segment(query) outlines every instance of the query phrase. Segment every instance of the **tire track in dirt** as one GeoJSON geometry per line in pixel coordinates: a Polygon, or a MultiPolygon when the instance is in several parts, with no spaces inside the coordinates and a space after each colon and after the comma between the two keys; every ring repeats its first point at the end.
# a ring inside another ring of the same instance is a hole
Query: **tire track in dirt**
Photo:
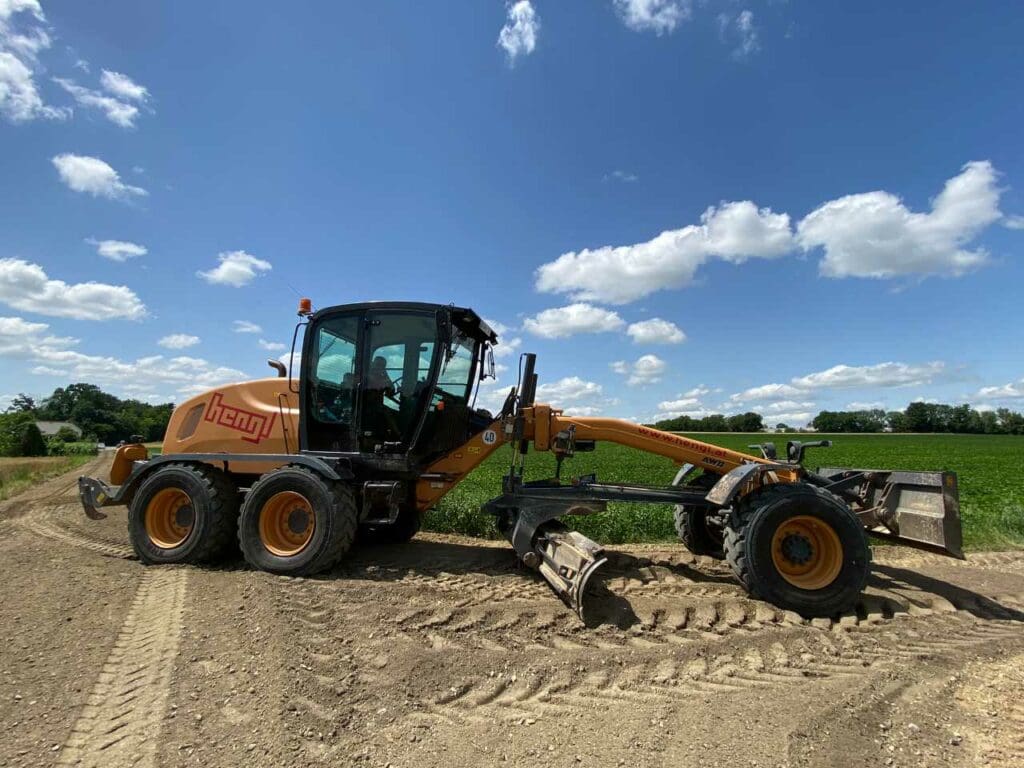
{"type": "Polygon", "coordinates": [[[182,633],[188,570],[163,566],[145,571],[133,602],[118,636],[82,711],[60,753],[58,765],[92,768],[147,767],[156,765],[156,749],[169,694],[171,677],[182,633]]]}
{"type": "Polygon", "coordinates": [[[40,536],[66,544],[85,549],[105,556],[126,559],[136,559],[136,555],[130,546],[112,542],[97,536],[89,536],[61,525],[57,521],[45,516],[35,517],[28,516],[19,520],[19,524],[24,528],[40,536]]]}
{"type": "Polygon", "coordinates": [[[986,622],[956,614],[929,619],[912,619],[880,637],[862,628],[847,632],[810,628],[765,645],[763,641],[736,642],[715,655],[696,647],[693,653],[665,654],[654,650],[612,661],[596,670],[560,666],[521,673],[480,676],[454,686],[439,696],[416,716],[462,723],[531,720],[550,714],[560,716],[595,706],[658,707],[684,698],[723,695],[759,688],[778,690],[786,686],[877,674],[912,661],[943,656],[968,647],[985,646],[1001,640],[1021,640],[1021,626],[1014,622],[986,622]]]}

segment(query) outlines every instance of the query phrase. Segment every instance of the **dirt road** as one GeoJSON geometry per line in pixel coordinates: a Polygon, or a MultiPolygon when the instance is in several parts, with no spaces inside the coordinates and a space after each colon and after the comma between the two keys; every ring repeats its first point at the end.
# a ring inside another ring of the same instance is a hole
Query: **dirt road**
{"type": "MultiPolygon", "coordinates": [[[[979,554],[962,563],[904,550],[876,549],[875,575],[855,614],[811,622],[746,598],[720,563],[671,546],[615,548],[601,627],[585,629],[537,577],[516,568],[508,546],[425,534],[403,548],[361,548],[339,571],[318,579],[286,579],[248,570],[240,559],[217,568],[145,568],[130,557],[123,511],[102,522],[87,521],[77,504],[74,476],[62,476],[0,506],[0,544],[4,552],[0,606],[0,766],[423,766],[540,765],[563,766],[895,766],[1024,765],[1024,554],[979,554]]],[[[99,459],[76,474],[105,472],[105,459],[99,459]]]]}

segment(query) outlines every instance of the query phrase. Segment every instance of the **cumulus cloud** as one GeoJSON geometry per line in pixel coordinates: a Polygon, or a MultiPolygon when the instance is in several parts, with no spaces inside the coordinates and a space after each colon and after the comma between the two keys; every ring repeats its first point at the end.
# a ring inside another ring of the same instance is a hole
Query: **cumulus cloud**
{"type": "MultiPolygon", "coordinates": [[[[818,266],[821,274],[830,278],[857,277],[892,278],[910,275],[958,276],[987,262],[987,253],[981,248],[970,248],[970,244],[985,228],[1000,219],[998,174],[989,161],[967,162],[960,174],[948,180],[927,214],[910,211],[896,195],[881,191],[850,195],[824,203],[801,220],[793,233],[789,215],[762,208],[749,201],[729,202],[706,209],[699,224],[666,231],[648,241],[630,245],[610,246],[568,252],[536,269],[535,288],[540,292],[569,294],[574,300],[625,304],[660,290],[675,289],[692,283],[699,268],[713,258],[737,264],[753,258],[777,258],[800,248],[807,252],[822,247],[824,255],[818,266]]],[[[1007,219],[1007,226],[1018,227],[1018,218],[1007,219]]]]}
{"type": "Polygon", "coordinates": [[[1006,217],[1003,223],[1006,228],[1013,230],[1024,230],[1024,216],[1016,215],[1011,215],[1006,217]]]}
{"type": "Polygon", "coordinates": [[[851,401],[845,406],[846,410],[855,411],[883,410],[887,407],[885,402],[881,401],[851,401]]]}
{"type": "Polygon", "coordinates": [[[535,50],[537,37],[540,29],[540,20],[530,0],[520,0],[507,4],[507,21],[500,31],[497,44],[505,51],[510,64],[514,64],[519,57],[530,54],[535,50]]]}
{"type": "Polygon", "coordinates": [[[87,239],[86,242],[96,247],[98,255],[116,262],[124,262],[131,258],[147,255],[148,251],[146,247],[129,241],[107,240],[98,241],[94,239],[87,239]]]}
{"type": "Polygon", "coordinates": [[[981,248],[971,250],[966,247],[985,228],[1000,218],[997,173],[989,161],[976,161],[965,164],[960,174],[948,180],[927,213],[913,212],[895,195],[882,191],[850,195],[825,203],[802,220],[797,229],[797,240],[806,251],[822,246],[825,255],[819,266],[821,274],[834,278],[851,277],[888,278],[909,275],[943,275],[958,276],[985,263],[988,254],[981,248]]]}
{"type": "Polygon", "coordinates": [[[261,338],[258,341],[259,346],[263,349],[269,351],[285,351],[288,347],[284,343],[268,341],[261,338]]]}
{"type": "Polygon", "coordinates": [[[194,346],[200,343],[200,339],[198,336],[181,333],[177,333],[162,337],[157,343],[161,346],[170,349],[182,349],[194,346]]]}
{"type": "Polygon", "coordinates": [[[945,364],[939,360],[915,365],[898,362],[889,362],[863,366],[837,365],[825,370],[793,378],[787,383],[772,383],[748,389],[731,395],[729,400],[734,404],[765,402],[785,403],[787,409],[810,408],[814,403],[806,402],[795,402],[796,398],[805,397],[812,392],[831,389],[861,389],[901,387],[928,384],[945,372],[945,364]]]}
{"type": "Polygon", "coordinates": [[[0,115],[14,123],[26,122],[37,118],[48,119],[63,119],[69,116],[70,110],[48,106],[44,103],[35,81],[38,54],[51,46],[51,39],[45,25],[45,19],[40,4],[35,0],[0,0],[0,115]]]}
{"type": "Polygon", "coordinates": [[[652,31],[659,35],[665,33],[671,33],[679,23],[690,18],[692,11],[691,0],[614,0],[615,9],[626,26],[636,31],[652,31]]]}
{"type": "Polygon", "coordinates": [[[648,354],[640,357],[635,361],[631,363],[624,361],[617,361],[611,364],[612,370],[617,373],[628,376],[626,383],[630,386],[643,386],[656,383],[660,380],[667,366],[665,361],[653,354],[648,354]]]}
{"type": "Polygon", "coordinates": [[[686,338],[685,334],[675,323],[658,318],[651,319],[630,324],[627,329],[627,333],[636,344],[676,344],[684,342],[686,338]]]}
{"type": "Polygon", "coordinates": [[[836,365],[824,371],[814,373],[792,379],[791,383],[796,387],[803,390],[827,388],[854,388],[910,386],[930,383],[937,376],[944,372],[945,364],[939,360],[921,365],[912,365],[903,363],[889,362],[865,366],[836,365]]]}
{"type": "Polygon", "coordinates": [[[538,402],[546,403],[554,407],[563,409],[568,415],[585,416],[595,415],[614,402],[603,397],[603,389],[600,384],[582,379],[576,375],[551,382],[538,385],[536,396],[538,402]]]}
{"type": "Polygon", "coordinates": [[[134,196],[144,196],[148,194],[144,189],[124,183],[117,172],[107,163],[98,158],[65,153],[52,157],[52,162],[59,174],[61,179],[71,190],[90,194],[96,197],[104,197],[112,199],[124,199],[134,196]]]}
{"type": "Polygon", "coordinates": [[[973,396],[973,398],[984,400],[1008,400],[1024,398],[1024,377],[1016,382],[1012,382],[1001,385],[989,386],[982,387],[973,396]]]}
{"type": "Polygon", "coordinates": [[[235,320],[233,323],[233,331],[237,333],[251,333],[255,334],[263,332],[261,326],[252,322],[243,320],[235,320]]]}
{"type": "Polygon", "coordinates": [[[618,330],[625,325],[621,317],[615,312],[584,303],[575,303],[567,306],[543,310],[533,317],[524,319],[523,330],[538,336],[551,339],[567,337],[582,333],[598,333],[618,330]]]}
{"type": "Polygon", "coordinates": [[[0,260],[0,302],[23,311],[52,316],[91,320],[108,320],[121,318],[140,319],[146,315],[146,308],[134,291],[125,286],[118,286],[90,281],[85,283],[71,284],[49,278],[41,266],[21,259],[6,258],[0,260]]]}
{"type": "Polygon", "coordinates": [[[627,303],[664,289],[678,288],[691,283],[698,268],[712,258],[739,264],[751,258],[774,258],[790,252],[794,248],[789,216],[758,207],[751,201],[741,201],[708,208],[702,216],[700,224],[667,231],[644,243],[622,246],[610,246],[565,253],[554,261],[543,265],[536,271],[536,288],[543,293],[569,293],[576,300],[603,301],[615,304],[627,303]]]}
{"type": "Polygon", "coordinates": [[[181,394],[200,391],[247,378],[242,371],[214,364],[200,358],[149,356],[130,361],[110,356],[90,355],[71,348],[79,343],[77,339],[49,335],[47,324],[29,322],[17,317],[0,318],[0,357],[26,360],[35,364],[31,369],[32,374],[62,378],[66,381],[88,381],[111,389],[149,398],[155,396],[156,390],[172,386],[181,394]]]}
{"type": "Polygon", "coordinates": [[[211,284],[229,285],[235,287],[241,287],[250,283],[261,273],[269,271],[273,268],[270,262],[255,257],[242,250],[220,253],[218,257],[219,264],[214,268],[208,271],[201,271],[196,274],[211,284]]]}

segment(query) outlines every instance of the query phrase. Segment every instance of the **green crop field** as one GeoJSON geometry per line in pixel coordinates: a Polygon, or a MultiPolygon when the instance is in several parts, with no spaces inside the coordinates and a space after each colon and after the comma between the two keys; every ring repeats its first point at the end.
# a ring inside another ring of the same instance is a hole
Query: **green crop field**
{"type": "MultiPolygon", "coordinates": [[[[1019,436],[943,435],[778,435],[718,433],[690,435],[697,439],[742,451],[749,444],[771,440],[783,451],[787,439],[804,440],[826,438],[834,440],[833,448],[809,449],[807,465],[910,470],[951,470],[958,473],[965,542],[965,547],[978,550],[1024,546],[1024,438],[1019,436]]],[[[502,475],[507,471],[511,454],[508,448],[500,450],[457,487],[427,516],[426,529],[486,537],[497,537],[490,516],[480,511],[480,504],[500,493],[502,475]]],[[[592,453],[582,453],[564,463],[563,478],[595,472],[599,481],[668,485],[677,470],[670,460],[604,442],[592,453]]],[[[605,514],[572,520],[574,527],[599,542],[608,544],[643,541],[675,540],[670,506],[638,504],[612,504],[605,514]]],[[[551,454],[531,452],[527,458],[527,480],[551,477],[555,469],[551,454]]]]}

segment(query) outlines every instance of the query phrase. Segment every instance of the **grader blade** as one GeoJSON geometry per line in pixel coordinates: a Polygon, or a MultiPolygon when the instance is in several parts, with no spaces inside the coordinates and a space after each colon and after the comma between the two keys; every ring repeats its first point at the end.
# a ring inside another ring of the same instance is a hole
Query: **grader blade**
{"type": "Polygon", "coordinates": [[[533,550],[539,558],[538,569],[559,596],[583,621],[587,622],[585,597],[588,583],[597,570],[607,562],[602,547],[577,531],[566,530],[560,526],[541,528],[533,550]]]}
{"type": "Polygon", "coordinates": [[[962,538],[957,476],[952,472],[921,472],[832,468],[818,468],[816,474],[834,483],[826,488],[834,488],[843,495],[855,493],[858,501],[858,515],[871,536],[963,559],[962,538]]]}

